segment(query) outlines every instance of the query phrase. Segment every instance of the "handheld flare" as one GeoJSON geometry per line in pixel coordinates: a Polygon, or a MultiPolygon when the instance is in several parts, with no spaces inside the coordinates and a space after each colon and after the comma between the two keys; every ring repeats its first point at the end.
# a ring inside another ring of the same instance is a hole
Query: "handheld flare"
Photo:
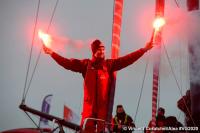
{"type": "Polygon", "coordinates": [[[153,29],[154,27],[152,34],[150,42],[152,42],[153,44],[154,38],[156,35],[156,33],[160,31],[160,30],[165,24],[166,23],[164,18],[160,17],[159,17],[155,19],[153,23],[153,29]]]}
{"type": "Polygon", "coordinates": [[[160,17],[159,17],[155,19],[153,23],[153,26],[156,31],[159,31],[165,24],[166,23],[164,18],[160,17]]]}
{"type": "Polygon", "coordinates": [[[49,34],[42,32],[44,31],[39,30],[38,33],[39,38],[42,40],[44,45],[48,47],[50,47],[52,40],[51,36],[49,34]]]}

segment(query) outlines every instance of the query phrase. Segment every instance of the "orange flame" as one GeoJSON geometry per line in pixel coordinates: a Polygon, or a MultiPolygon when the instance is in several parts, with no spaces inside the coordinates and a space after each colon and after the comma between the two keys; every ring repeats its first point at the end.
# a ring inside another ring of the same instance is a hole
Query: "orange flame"
{"type": "Polygon", "coordinates": [[[50,47],[51,45],[52,39],[50,35],[43,32],[44,31],[39,30],[38,33],[39,38],[42,40],[45,45],[45,46],[50,47]]]}
{"type": "Polygon", "coordinates": [[[165,25],[166,21],[165,23],[165,19],[160,17],[161,18],[156,18],[153,23],[153,26],[157,32],[158,30],[159,32],[160,28],[161,28],[165,25]]]}

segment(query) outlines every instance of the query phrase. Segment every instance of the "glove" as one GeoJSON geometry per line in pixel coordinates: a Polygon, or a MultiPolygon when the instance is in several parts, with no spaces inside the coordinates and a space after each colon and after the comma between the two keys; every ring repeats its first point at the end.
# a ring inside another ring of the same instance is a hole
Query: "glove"
{"type": "Polygon", "coordinates": [[[50,48],[46,47],[43,43],[43,49],[45,53],[51,55],[53,52],[50,48]]]}
{"type": "Polygon", "coordinates": [[[146,51],[150,50],[153,46],[153,43],[151,42],[147,42],[144,48],[142,48],[146,51]]]}

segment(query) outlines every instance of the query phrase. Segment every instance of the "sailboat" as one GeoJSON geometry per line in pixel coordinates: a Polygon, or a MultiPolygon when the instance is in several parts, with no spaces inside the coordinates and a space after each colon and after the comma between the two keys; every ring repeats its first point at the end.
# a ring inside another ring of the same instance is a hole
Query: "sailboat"
{"type": "MultiPolygon", "coordinates": [[[[51,121],[55,120],[60,126],[58,126],[61,132],[62,130],[62,126],[67,126],[65,127],[70,128],[76,131],[78,131],[81,129],[79,125],[72,123],[68,121],[66,121],[62,118],[60,118],[56,116],[48,114],[42,112],[29,107],[25,104],[25,99],[23,99],[22,102],[22,104],[20,104],[19,108],[26,112],[30,112],[31,113],[45,118],[51,121]]],[[[192,115],[196,120],[193,121],[198,121],[200,118],[198,115],[200,111],[198,107],[199,107],[199,103],[200,103],[198,99],[199,96],[198,91],[199,85],[198,83],[200,82],[191,82],[191,88],[192,96],[191,100],[192,104],[192,115]]],[[[25,132],[33,132],[31,131],[41,132],[41,130],[39,129],[18,129],[20,130],[15,129],[17,130],[7,131],[8,132],[18,132],[21,130],[25,132]]],[[[109,112],[111,118],[112,113],[114,94],[115,91],[113,90],[112,98],[112,102],[110,104],[111,112],[109,112]]],[[[193,68],[197,68],[193,62],[191,62],[190,65],[190,71],[193,71],[193,68]]],[[[193,49],[193,52],[196,48],[196,45],[200,44],[198,43],[191,46],[194,46],[193,47],[189,49],[193,49]]],[[[49,132],[49,129],[41,129],[45,132],[49,132]]],[[[189,75],[192,77],[195,76],[196,78],[196,74],[197,73],[193,72],[193,76],[189,75]]],[[[113,85],[115,89],[115,79],[116,77],[114,76],[114,81],[113,85]]],[[[192,56],[192,55],[196,56],[196,54],[191,54],[191,58],[197,58],[192,56]]],[[[156,112],[155,111],[153,117],[155,117],[156,112]]],[[[120,51],[118,51],[114,53],[116,54],[120,51]]],[[[26,94],[22,96],[24,96],[27,94],[25,93],[23,94],[26,94]]],[[[192,8],[192,9],[196,9],[197,8],[192,8]]],[[[193,7],[195,5],[194,3],[193,7]]],[[[52,131],[51,129],[50,133],[52,131]]],[[[195,40],[197,39],[192,39],[195,40]]],[[[198,122],[197,125],[198,127],[198,122]]],[[[191,10],[191,8],[189,9],[191,10]]],[[[191,81],[193,81],[192,79],[191,81]]],[[[6,131],[4,132],[6,133],[6,131]]],[[[157,109],[157,106],[156,107],[157,109]]]]}

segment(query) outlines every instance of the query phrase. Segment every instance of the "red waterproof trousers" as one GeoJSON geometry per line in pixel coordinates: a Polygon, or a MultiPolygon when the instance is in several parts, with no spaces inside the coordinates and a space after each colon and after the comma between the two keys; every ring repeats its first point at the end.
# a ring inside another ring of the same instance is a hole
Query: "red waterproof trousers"
{"type": "MultiPolygon", "coordinates": [[[[84,83],[84,99],[83,106],[82,119],[81,123],[83,124],[85,118],[94,118],[106,120],[108,109],[108,104],[107,106],[108,100],[108,95],[109,91],[108,87],[109,83],[109,75],[107,69],[106,64],[103,64],[103,69],[94,69],[91,64],[91,62],[89,62],[86,73],[84,83]]],[[[103,130],[103,124],[104,123],[91,120],[87,122],[86,131],[89,132],[93,132],[95,129],[97,123],[97,132],[101,132],[99,131],[103,130]]]]}

